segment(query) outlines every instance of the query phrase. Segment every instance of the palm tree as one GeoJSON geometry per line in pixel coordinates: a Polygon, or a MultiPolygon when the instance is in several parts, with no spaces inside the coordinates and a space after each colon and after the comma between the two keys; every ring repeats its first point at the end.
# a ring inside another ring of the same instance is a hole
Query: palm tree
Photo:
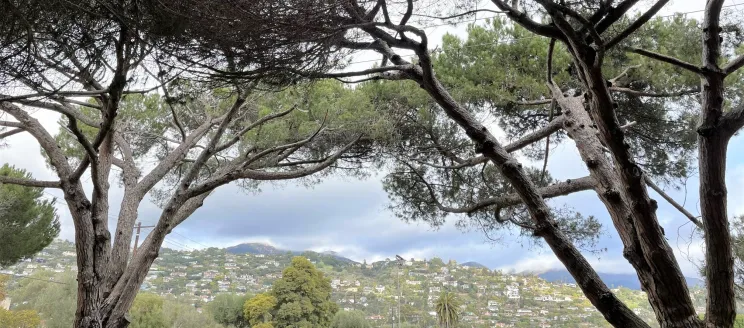
{"type": "Polygon", "coordinates": [[[460,306],[460,302],[456,294],[452,292],[444,291],[440,296],[436,303],[436,312],[440,326],[446,328],[450,328],[455,327],[458,323],[460,319],[458,308],[460,306]]]}

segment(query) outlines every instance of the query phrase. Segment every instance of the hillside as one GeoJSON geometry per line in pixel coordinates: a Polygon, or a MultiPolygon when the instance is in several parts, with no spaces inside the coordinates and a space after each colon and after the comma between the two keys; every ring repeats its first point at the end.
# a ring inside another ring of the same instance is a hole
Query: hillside
{"type": "Polygon", "coordinates": [[[280,250],[270,245],[259,243],[243,243],[234,246],[228,247],[224,250],[228,253],[233,254],[255,254],[272,255],[276,255],[287,252],[286,251],[280,250]]]}
{"type": "Polygon", "coordinates": [[[228,247],[224,250],[229,254],[242,255],[248,254],[255,255],[277,255],[290,253],[294,255],[306,255],[306,257],[318,257],[331,258],[344,263],[352,264],[357,262],[344,257],[332,251],[328,251],[320,253],[312,251],[295,251],[279,249],[271,245],[260,243],[243,243],[234,246],[228,247]]]}
{"type": "Polygon", "coordinates": [[[468,267],[477,268],[488,269],[486,266],[477,262],[464,262],[466,263],[462,263],[461,266],[468,267]]]}
{"type": "MultiPolygon", "coordinates": [[[[553,327],[607,327],[604,319],[583,296],[575,284],[568,282],[549,282],[535,275],[515,275],[489,270],[476,263],[445,262],[437,258],[426,261],[413,259],[400,263],[388,259],[372,263],[357,263],[340,260],[338,255],[304,251],[302,255],[311,260],[328,278],[333,290],[332,298],[344,310],[362,310],[376,327],[388,326],[397,308],[400,294],[402,319],[419,327],[435,326],[434,303],[444,289],[455,292],[462,301],[462,317],[469,327],[489,327],[512,324],[516,327],[534,327],[549,325],[553,327]]],[[[232,254],[239,248],[225,249],[211,248],[193,251],[179,251],[163,248],[140,289],[191,304],[199,310],[220,293],[253,294],[268,291],[296,253],[252,245],[241,248],[270,254],[254,253],[232,254]]],[[[10,268],[2,273],[24,276],[50,271],[68,275],[74,270],[75,256],[72,243],[56,241],[36,257],[10,268]]],[[[645,319],[651,321],[653,314],[642,292],[625,288],[615,289],[616,294],[645,319]]],[[[697,305],[703,307],[704,299],[700,289],[693,289],[691,293],[697,305]]]]}

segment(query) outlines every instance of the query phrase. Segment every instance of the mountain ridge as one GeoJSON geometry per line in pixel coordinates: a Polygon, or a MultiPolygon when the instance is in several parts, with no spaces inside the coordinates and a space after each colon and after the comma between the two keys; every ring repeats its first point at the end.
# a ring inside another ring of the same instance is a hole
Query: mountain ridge
{"type": "Polygon", "coordinates": [[[265,243],[243,243],[224,248],[227,253],[239,255],[244,254],[278,255],[279,254],[291,253],[295,255],[300,255],[308,253],[315,254],[319,256],[327,256],[343,262],[352,263],[359,263],[355,261],[340,255],[337,252],[331,251],[318,252],[310,250],[304,250],[302,251],[281,249],[265,243]]]}
{"type": "MultiPolygon", "coordinates": [[[[327,251],[319,252],[307,250],[303,251],[289,250],[281,249],[265,243],[253,242],[255,243],[243,243],[225,248],[226,252],[237,255],[242,254],[252,254],[275,255],[284,254],[289,252],[295,255],[312,254],[316,256],[324,256],[333,258],[339,261],[354,264],[360,263],[345,257],[334,251],[327,251]]],[[[641,290],[641,285],[636,275],[632,273],[617,273],[597,272],[605,284],[613,288],[621,286],[630,289],[637,290],[641,290]]],[[[513,274],[522,275],[534,275],[551,282],[575,283],[575,280],[566,269],[551,269],[544,271],[531,271],[513,272],[513,274]]],[[[691,277],[685,277],[689,286],[702,286],[704,282],[700,279],[691,277]]],[[[491,269],[480,263],[473,261],[461,263],[462,266],[478,268],[491,269]]]]}

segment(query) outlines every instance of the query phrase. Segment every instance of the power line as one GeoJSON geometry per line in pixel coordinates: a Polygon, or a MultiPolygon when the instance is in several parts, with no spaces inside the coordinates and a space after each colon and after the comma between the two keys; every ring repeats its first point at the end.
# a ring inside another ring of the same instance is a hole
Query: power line
{"type": "Polygon", "coordinates": [[[22,279],[34,280],[44,282],[60,284],[65,285],[70,285],[67,283],[49,280],[41,279],[28,276],[14,274],[0,273],[1,274],[8,276],[10,276],[22,279]]]}
{"type": "Polygon", "coordinates": [[[196,244],[200,245],[204,247],[209,248],[210,246],[205,245],[194,240],[176,232],[177,231],[173,230],[170,232],[172,233],[179,236],[196,244]]]}
{"type": "Polygon", "coordinates": [[[186,245],[183,244],[179,242],[177,242],[171,239],[171,240],[167,239],[164,239],[164,242],[181,249],[182,250],[188,251],[192,251],[195,249],[192,249],[186,245]]]}

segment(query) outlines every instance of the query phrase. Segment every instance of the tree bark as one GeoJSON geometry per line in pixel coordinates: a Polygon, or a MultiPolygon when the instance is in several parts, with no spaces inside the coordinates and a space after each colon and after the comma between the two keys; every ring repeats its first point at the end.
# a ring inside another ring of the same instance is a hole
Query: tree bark
{"type": "Polygon", "coordinates": [[[732,327],[736,316],[734,286],[733,259],[727,211],[727,191],[725,179],[726,155],[729,140],[733,133],[721,125],[727,123],[723,113],[724,79],[725,75],[718,65],[721,53],[720,17],[723,1],[708,0],[703,24],[702,89],[702,104],[698,137],[699,165],[700,183],[699,188],[700,208],[705,229],[707,290],[706,319],[709,327],[732,327]]]}
{"type": "Polygon", "coordinates": [[[425,54],[419,54],[422,68],[416,72],[419,78],[418,82],[443,109],[446,114],[461,127],[475,144],[478,149],[485,157],[489,158],[515,189],[526,206],[535,225],[535,234],[543,238],[572,276],[576,278],[577,284],[588,299],[603,315],[607,321],[616,327],[648,327],[648,325],[633,312],[611,292],[585,258],[558,227],[557,223],[552,218],[550,209],[538,192],[534,184],[527,176],[520,163],[505,150],[487,128],[474,119],[470,113],[453,99],[442,85],[432,74],[430,58],[425,54]]]}
{"type": "Polygon", "coordinates": [[[637,231],[630,200],[623,185],[621,175],[605,155],[605,149],[597,136],[597,131],[591,118],[585,109],[583,99],[578,97],[564,98],[556,87],[551,87],[554,96],[563,110],[563,114],[566,118],[565,130],[574,141],[581,156],[597,185],[595,189],[598,196],[607,209],[610,216],[624,246],[623,255],[635,269],[643,289],[647,294],[652,307],[663,327],[679,327],[698,326],[700,322],[679,320],[673,310],[677,308],[685,308],[686,303],[684,298],[690,298],[686,288],[681,288],[676,295],[664,295],[664,290],[660,288],[657,281],[665,278],[665,274],[675,274],[675,272],[665,272],[658,276],[654,276],[654,270],[648,262],[637,231]],[[672,304],[676,299],[680,304],[672,304]]]}

